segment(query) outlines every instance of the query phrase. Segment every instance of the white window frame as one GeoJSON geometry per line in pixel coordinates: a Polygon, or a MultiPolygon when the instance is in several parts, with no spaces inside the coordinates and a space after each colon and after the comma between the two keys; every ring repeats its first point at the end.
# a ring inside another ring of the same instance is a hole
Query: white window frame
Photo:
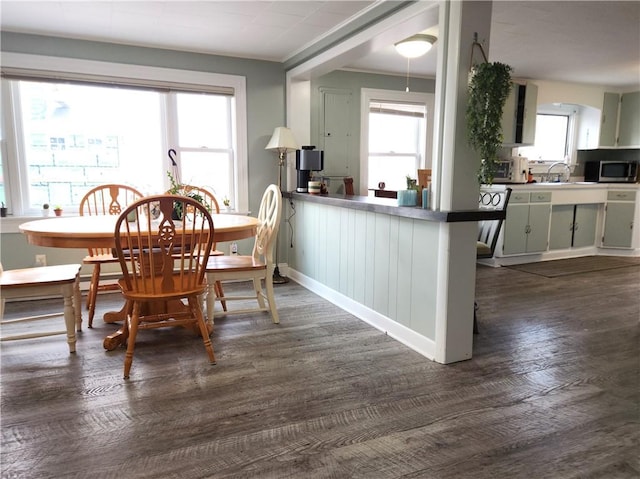
{"type": "MultiPolygon", "coordinates": [[[[578,131],[577,124],[579,116],[575,105],[569,104],[563,104],[559,105],[549,105],[539,106],[535,115],[549,115],[564,116],[568,117],[566,148],[564,162],[571,167],[572,171],[575,168],[577,159],[576,151],[578,131]]],[[[552,160],[544,160],[541,162],[534,158],[528,158],[531,169],[533,174],[546,173],[549,166],[557,161],[552,160]]],[[[527,157],[527,154],[518,147],[516,154],[527,157]]]]}
{"type": "MultiPolygon", "coordinates": [[[[74,77],[81,80],[83,75],[89,78],[99,75],[124,81],[133,79],[142,83],[147,82],[152,85],[156,82],[188,85],[192,88],[201,85],[204,91],[210,90],[212,86],[233,88],[235,108],[232,108],[232,120],[234,124],[235,138],[233,138],[233,147],[236,153],[235,160],[236,175],[234,187],[236,195],[235,202],[237,211],[249,211],[248,190],[247,116],[246,99],[246,78],[242,76],[165,68],[76,59],[14,53],[9,52],[2,55],[2,66],[36,72],[47,71],[54,77],[57,72],[62,75],[72,73],[74,77]]],[[[3,106],[2,129],[2,137],[6,142],[6,156],[3,155],[6,197],[11,206],[11,211],[14,217],[23,216],[29,207],[23,203],[23,192],[27,181],[20,172],[17,138],[13,123],[14,112],[3,106]]],[[[2,80],[2,105],[12,104],[8,100],[10,93],[7,81],[2,80]]],[[[163,150],[167,151],[170,145],[163,145],[163,150]]]]}
{"type": "Polygon", "coordinates": [[[369,149],[369,103],[376,100],[401,103],[410,103],[423,104],[426,109],[426,122],[425,151],[421,152],[419,169],[431,168],[432,160],[431,156],[433,141],[434,111],[435,95],[431,93],[413,92],[408,92],[392,90],[362,88],[361,93],[360,130],[360,194],[367,197],[369,149]]]}

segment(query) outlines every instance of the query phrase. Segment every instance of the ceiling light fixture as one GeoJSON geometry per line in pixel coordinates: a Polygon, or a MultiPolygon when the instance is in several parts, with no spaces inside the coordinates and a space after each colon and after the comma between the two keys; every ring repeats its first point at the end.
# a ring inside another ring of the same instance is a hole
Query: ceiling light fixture
{"type": "Polygon", "coordinates": [[[430,50],[437,39],[435,36],[423,34],[417,34],[394,44],[396,51],[401,55],[407,58],[416,58],[426,54],[430,50]]]}

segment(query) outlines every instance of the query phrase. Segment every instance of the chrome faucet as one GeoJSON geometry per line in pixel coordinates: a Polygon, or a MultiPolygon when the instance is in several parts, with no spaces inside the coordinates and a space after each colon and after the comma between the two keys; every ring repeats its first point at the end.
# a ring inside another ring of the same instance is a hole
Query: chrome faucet
{"type": "MultiPolygon", "coordinates": [[[[571,171],[570,165],[564,162],[558,161],[550,165],[547,171],[547,181],[551,183],[552,179],[551,170],[557,165],[562,165],[566,170],[567,175],[566,179],[566,183],[570,181],[571,171]]],[[[560,174],[558,174],[556,181],[556,182],[560,182],[560,174]]]]}

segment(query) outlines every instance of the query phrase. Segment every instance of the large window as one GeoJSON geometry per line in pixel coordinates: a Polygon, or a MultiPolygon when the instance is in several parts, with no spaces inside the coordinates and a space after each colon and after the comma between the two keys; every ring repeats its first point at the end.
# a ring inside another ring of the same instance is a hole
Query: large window
{"type": "Polygon", "coordinates": [[[231,97],[218,95],[189,94],[183,93],[175,95],[177,109],[174,124],[177,128],[178,132],[175,144],[180,157],[181,178],[182,182],[206,187],[215,193],[221,202],[224,197],[234,198],[234,179],[235,175],[233,142],[231,97]]]}
{"type": "MultiPolygon", "coordinates": [[[[247,208],[246,147],[240,143],[240,138],[246,139],[246,125],[236,116],[238,93],[244,99],[244,90],[238,92],[238,84],[215,91],[203,81],[203,92],[193,82],[180,89],[181,84],[173,79],[168,87],[151,79],[146,85],[144,79],[136,78],[134,86],[123,76],[123,83],[79,80],[53,81],[41,74],[31,79],[22,79],[11,73],[3,82],[3,102],[9,106],[4,115],[3,144],[10,153],[2,155],[4,175],[1,187],[14,215],[36,214],[44,203],[63,206],[66,211],[76,211],[83,194],[96,185],[112,182],[130,184],[146,194],[164,193],[169,187],[167,173],[172,165],[166,152],[171,148],[176,149],[181,181],[210,189],[221,200],[227,196],[238,210],[247,208]]],[[[152,76],[172,70],[147,68],[152,76]]],[[[191,72],[171,71],[190,80],[191,72]]],[[[200,74],[212,78],[215,74],[200,74]]]]}
{"type": "Polygon", "coordinates": [[[574,125],[575,112],[569,110],[565,111],[562,107],[558,106],[555,111],[544,112],[538,111],[536,118],[536,128],[534,146],[522,147],[518,148],[518,154],[527,158],[531,161],[542,162],[549,164],[560,161],[570,163],[574,125]]]}
{"type": "Polygon", "coordinates": [[[429,156],[432,133],[433,95],[379,90],[363,89],[361,123],[362,135],[361,139],[362,159],[366,158],[366,163],[361,163],[361,184],[365,184],[369,191],[377,189],[380,182],[385,184],[385,189],[390,190],[406,189],[407,177],[417,178],[417,170],[421,168],[429,168],[431,164],[429,156]]]}

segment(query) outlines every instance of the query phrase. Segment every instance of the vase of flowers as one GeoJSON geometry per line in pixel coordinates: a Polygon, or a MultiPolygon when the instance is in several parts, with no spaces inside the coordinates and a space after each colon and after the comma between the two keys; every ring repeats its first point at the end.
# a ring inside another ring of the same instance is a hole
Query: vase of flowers
{"type": "MultiPolygon", "coordinates": [[[[166,172],[170,182],[170,188],[168,191],[169,194],[184,196],[191,198],[204,205],[204,198],[198,193],[194,191],[189,191],[189,187],[178,182],[170,170],[166,172]]],[[[183,215],[182,208],[182,203],[178,202],[174,202],[174,208],[172,214],[172,219],[177,220],[181,220],[183,215]]]]}

